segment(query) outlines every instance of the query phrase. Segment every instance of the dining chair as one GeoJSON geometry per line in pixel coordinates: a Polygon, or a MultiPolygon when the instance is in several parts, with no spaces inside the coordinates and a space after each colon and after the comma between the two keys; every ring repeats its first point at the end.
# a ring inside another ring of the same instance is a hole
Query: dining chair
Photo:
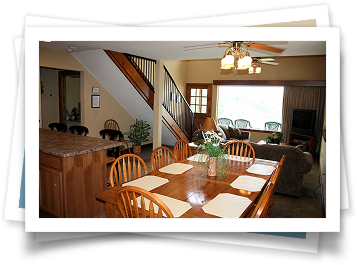
{"type": "Polygon", "coordinates": [[[239,157],[249,158],[247,157],[252,158],[252,163],[254,163],[255,159],[255,153],[254,149],[249,143],[242,141],[236,140],[238,141],[232,141],[227,143],[223,150],[223,152],[227,152],[228,155],[241,156],[239,157]]]}
{"type": "Polygon", "coordinates": [[[281,127],[281,123],[275,122],[266,122],[264,126],[265,128],[265,130],[274,131],[278,131],[281,127]]]}
{"type": "Polygon", "coordinates": [[[269,210],[270,201],[273,194],[274,186],[270,181],[267,186],[265,188],[254,209],[251,215],[250,214],[250,218],[268,218],[269,216],[268,212],[269,210]]]}
{"type": "MultiPolygon", "coordinates": [[[[118,123],[113,119],[109,119],[105,121],[104,125],[104,129],[111,129],[120,131],[120,128],[118,123]]],[[[130,149],[129,144],[130,141],[128,140],[124,140],[124,134],[121,138],[120,136],[120,141],[124,143],[125,143],[126,146],[129,153],[129,154],[131,153],[130,149]]]]}
{"type": "Polygon", "coordinates": [[[272,211],[272,207],[274,203],[274,194],[277,182],[279,178],[282,167],[286,157],[287,156],[283,155],[277,166],[277,167],[270,180],[270,181],[273,185],[273,189],[272,193],[273,193],[270,201],[269,206],[268,212],[271,218],[273,218],[272,211]]]}
{"type": "Polygon", "coordinates": [[[117,158],[112,164],[109,171],[109,182],[111,187],[120,184],[136,179],[146,174],[148,174],[148,170],[144,160],[140,157],[134,154],[126,154],[117,158]]]}
{"type": "Polygon", "coordinates": [[[89,133],[89,131],[87,127],[78,125],[74,125],[69,127],[69,131],[73,134],[75,134],[76,131],[78,135],[82,135],[87,136],[89,133]]]}
{"type": "Polygon", "coordinates": [[[174,218],[173,214],[166,204],[154,194],[144,189],[138,187],[130,186],[126,186],[116,193],[116,197],[117,208],[123,218],[174,218]]]}
{"type": "Polygon", "coordinates": [[[47,126],[52,130],[55,130],[63,132],[67,132],[67,125],[63,123],[51,123],[47,126]]]}
{"type": "Polygon", "coordinates": [[[153,171],[159,170],[161,168],[176,162],[175,158],[170,149],[166,147],[162,146],[157,148],[152,152],[150,162],[152,172],[153,171]]]}
{"type": "Polygon", "coordinates": [[[180,161],[185,159],[191,156],[192,156],[192,152],[190,147],[187,141],[185,140],[180,140],[176,142],[174,148],[174,156],[176,160],[176,161],[180,161]]]}

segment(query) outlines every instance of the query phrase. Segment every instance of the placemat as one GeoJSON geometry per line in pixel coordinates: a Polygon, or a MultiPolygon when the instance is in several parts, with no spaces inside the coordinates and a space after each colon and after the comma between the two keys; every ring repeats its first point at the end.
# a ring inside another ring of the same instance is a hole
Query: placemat
{"type": "Polygon", "coordinates": [[[148,176],[144,176],[132,181],[122,184],[123,188],[125,186],[133,186],[137,187],[142,188],[149,191],[166,183],[170,181],[167,179],[151,175],[146,175],[148,176]]]}
{"type": "Polygon", "coordinates": [[[187,158],[188,160],[192,161],[201,162],[205,162],[207,160],[208,156],[209,155],[201,154],[196,154],[192,156],[187,158]]]}
{"type": "Polygon", "coordinates": [[[251,201],[249,198],[231,194],[227,193],[220,193],[212,200],[202,207],[202,210],[207,213],[224,218],[239,218],[246,208],[250,205],[251,201]]]}
{"type": "Polygon", "coordinates": [[[275,169],[275,167],[267,165],[255,164],[254,164],[246,170],[247,172],[255,174],[264,175],[271,175],[271,174],[275,169]]]}
{"type": "Polygon", "coordinates": [[[230,184],[233,188],[237,189],[241,189],[253,192],[258,191],[260,191],[264,185],[266,181],[266,180],[261,178],[244,175],[242,175],[240,176],[230,184]]]}
{"type": "MultiPolygon", "coordinates": [[[[174,217],[179,217],[192,208],[190,204],[187,202],[182,201],[156,193],[152,193],[155,195],[165,203],[171,211],[174,217]]],[[[149,208],[149,200],[145,198],[144,197],[146,208],[147,211],[149,208]]],[[[156,214],[158,211],[158,206],[154,204],[154,210],[156,214]]],[[[140,198],[137,198],[138,205],[140,208],[141,204],[140,198]]],[[[164,216],[167,216],[164,214],[163,212],[164,216]]]]}
{"type": "Polygon", "coordinates": [[[256,158],[255,161],[257,162],[261,162],[268,163],[270,165],[275,167],[278,163],[278,162],[270,160],[260,159],[256,158]]]}
{"type": "Polygon", "coordinates": [[[190,169],[193,168],[193,165],[191,165],[180,163],[173,163],[158,170],[161,172],[171,174],[181,174],[190,169]]]}

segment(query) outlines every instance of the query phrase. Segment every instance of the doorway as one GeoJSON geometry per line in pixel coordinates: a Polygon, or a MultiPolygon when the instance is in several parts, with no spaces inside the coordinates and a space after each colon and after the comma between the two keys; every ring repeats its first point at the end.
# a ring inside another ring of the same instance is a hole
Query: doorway
{"type": "Polygon", "coordinates": [[[70,71],[61,69],[57,69],[41,67],[40,69],[41,91],[41,106],[42,128],[48,128],[48,124],[55,122],[60,122],[66,124],[68,126],[81,124],[81,112],[80,89],[80,72],[76,71],[70,71]]]}

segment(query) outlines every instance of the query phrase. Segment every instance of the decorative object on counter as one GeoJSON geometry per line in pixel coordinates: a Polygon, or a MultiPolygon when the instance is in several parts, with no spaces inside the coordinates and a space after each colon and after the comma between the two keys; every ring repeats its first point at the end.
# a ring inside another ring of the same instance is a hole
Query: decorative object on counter
{"type": "Polygon", "coordinates": [[[148,136],[149,136],[149,132],[148,132],[151,128],[149,124],[147,124],[147,121],[139,120],[136,119],[136,123],[130,126],[130,131],[123,134],[128,135],[130,142],[133,142],[133,153],[136,154],[140,154],[141,152],[141,146],[142,142],[146,142],[149,141],[148,136]]]}
{"type": "Polygon", "coordinates": [[[273,135],[269,135],[266,139],[266,143],[271,144],[280,144],[283,140],[283,133],[281,132],[276,132],[278,133],[273,133],[273,135]]]}
{"type": "Polygon", "coordinates": [[[206,174],[211,177],[215,176],[219,177],[230,171],[229,160],[227,154],[223,150],[225,145],[221,143],[222,138],[217,135],[214,131],[208,131],[202,132],[204,139],[204,143],[200,144],[197,149],[196,153],[198,154],[199,158],[198,157],[199,168],[206,174]]]}

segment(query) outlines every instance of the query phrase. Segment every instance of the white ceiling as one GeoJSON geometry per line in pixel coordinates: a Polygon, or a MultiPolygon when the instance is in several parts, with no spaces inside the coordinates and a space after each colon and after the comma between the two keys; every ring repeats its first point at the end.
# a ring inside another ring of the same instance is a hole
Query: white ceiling
{"type": "MultiPolygon", "coordinates": [[[[168,61],[169,60],[183,60],[206,59],[222,58],[223,55],[228,46],[220,46],[203,48],[185,51],[184,47],[187,46],[217,43],[216,41],[209,41],[205,42],[199,41],[55,41],[50,43],[40,42],[40,47],[62,51],[66,51],[72,47],[79,47],[74,49],[73,48],[73,53],[92,50],[102,49],[106,49],[123,53],[127,53],[151,59],[168,61]]],[[[290,41],[277,43],[271,42],[264,42],[264,44],[275,47],[285,49],[283,53],[279,54],[263,52],[252,49],[249,49],[249,52],[252,57],[266,57],[289,56],[325,55],[326,55],[326,42],[322,41],[290,41]]]]}

